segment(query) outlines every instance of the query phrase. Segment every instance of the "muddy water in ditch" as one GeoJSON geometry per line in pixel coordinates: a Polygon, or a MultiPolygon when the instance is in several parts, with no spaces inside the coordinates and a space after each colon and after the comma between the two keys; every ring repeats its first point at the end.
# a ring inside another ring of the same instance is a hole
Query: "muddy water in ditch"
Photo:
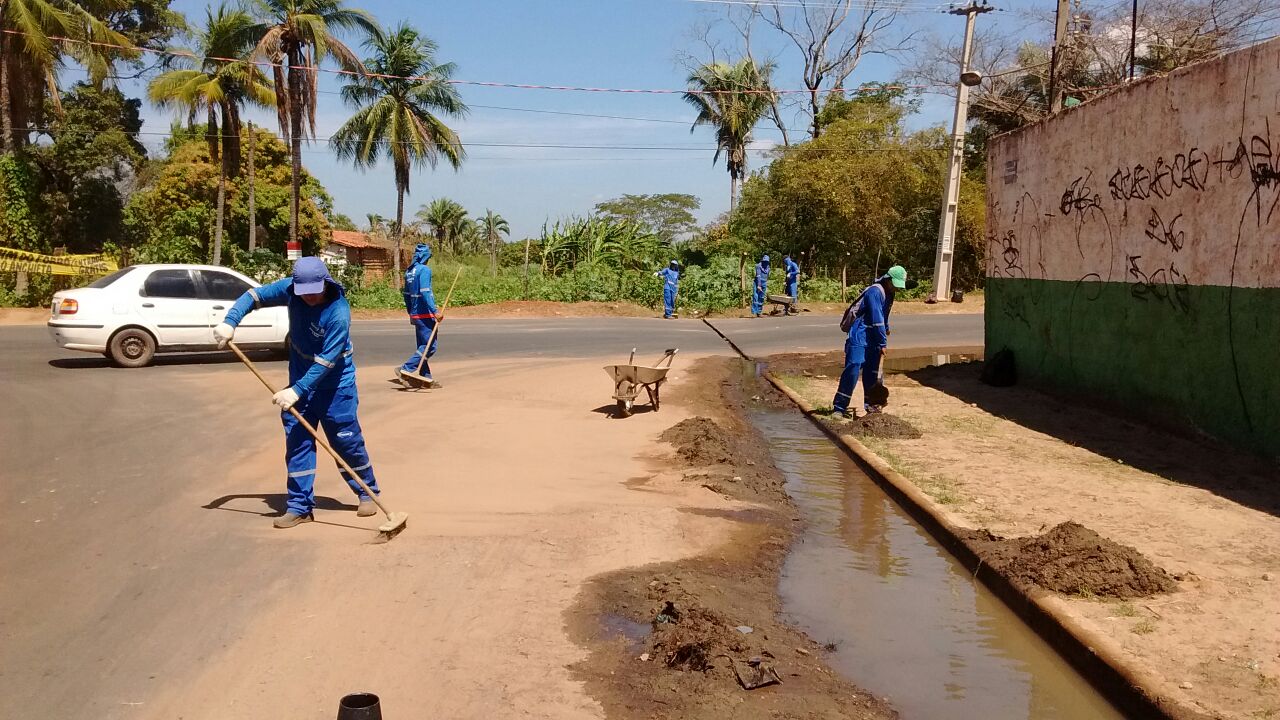
{"type": "Polygon", "coordinates": [[[859,686],[889,699],[905,719],[991,720],[1102,719],[1123,717],[1009,610],[920,528],[809,421],[794,412],[762,412],[752,418],[769,442],[772,454],[807,525],[785,563],[780,589],[786,614],[815,640],[837,644],[830,658],[833,667],[859,686]]]}

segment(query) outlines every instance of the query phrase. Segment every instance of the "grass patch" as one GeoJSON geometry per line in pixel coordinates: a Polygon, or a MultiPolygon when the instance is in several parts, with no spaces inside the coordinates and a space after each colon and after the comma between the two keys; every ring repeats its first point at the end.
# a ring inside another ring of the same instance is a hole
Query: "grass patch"
{"type": "Polygon", "coordinates": [[[1151,619],[1145,619],[1133,626],[1131,630],[1134,634],[1143,635],[1150,634],[1156,630],[1156,625],[1151,619]]]}
{"type": "Polygon", "coordinates": [[[1126,602],[1118,604],[1115,609],[1115,615],[1122,617],[1136,617],[1138,614],[1137,608],[1131,603],[1126,602]]]}

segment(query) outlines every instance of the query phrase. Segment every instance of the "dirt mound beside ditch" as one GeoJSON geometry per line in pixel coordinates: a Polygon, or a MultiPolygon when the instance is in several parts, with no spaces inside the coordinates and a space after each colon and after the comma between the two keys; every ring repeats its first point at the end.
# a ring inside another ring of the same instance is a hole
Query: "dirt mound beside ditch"
{"type": "Polygon", "coordinates": [[[917,428],[901,418],[889,413],[871,413],[852,420],[844,420],[831,416],[830,420],[840,432],[846,433],[856,436],[863,436],[890,439],[920,439],[924,434],[917,428]]]}
{"type": "Polygon", "coordinates": [[[700,466],[732,463],[734,458],[731,451],[732,439],[727,431],[710,418],[698,416],[682,421],[664,431],[658,438],[673,445],[678,455],[691,466],[700,466]]]}
{"type": "Polygon", "coordinates": [[[1176,582],[1166,571],[1154,564],[1134,548],[1114,542],[1075,522],[1066,521],[1040,535],[1018,538],[1004,539],[986,532],[976,533],[972,540],[978,545],[983,561],[1017,581],[1070,595],[1125,599],[1143,597],[1176,590],[1176,582]]]}

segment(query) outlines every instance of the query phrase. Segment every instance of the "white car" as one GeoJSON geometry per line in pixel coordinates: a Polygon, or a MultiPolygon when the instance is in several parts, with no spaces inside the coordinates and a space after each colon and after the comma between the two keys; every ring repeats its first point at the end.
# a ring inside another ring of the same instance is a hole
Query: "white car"
{"type": "MultiPolygon", "coordinates": [[[[226,267],[195,265],[155,264],[127,266],[82,288],[57,292],[52,299],[51,316],[47,324],[53,340],[65,349],[102,353],[123,367],[142,367],[148,365],[156,352],[216,351],[213,331],[236,300],[249,288],[260,284],[226,267]]],[[[246,316],[235,333],[236,344],[245,348],[287,350],[289,321],[286,307],[256,309],[246,316]]]]}

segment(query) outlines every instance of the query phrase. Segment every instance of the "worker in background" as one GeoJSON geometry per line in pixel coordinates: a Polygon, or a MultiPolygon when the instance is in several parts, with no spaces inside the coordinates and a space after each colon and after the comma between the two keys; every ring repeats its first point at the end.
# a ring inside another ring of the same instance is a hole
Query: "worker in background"
{"type": "Polygon", "coordinates": [[[431,382],[432,378],[428,359],[436,353],[439,337],[438,330],[432,338],[433,329],[443,320],[443,314],[439,312],[434,301],[432,285],[432,272],[427,263],[433,255],[428,244],[416,244],[412,262],[405,272],[403,295],[409,319],[415,330],[416,351],[403,365],[396,369],[397,375],[401,377],[409,375],[411,379],[421,378],[431,382]]]}
{"type": "Polygon", "coordinates": [[[798,301],[798,283],[800,271],[799,265],[794,261],[789,253],[784,256],[785,285],[784,293],[792,299],[792,301],[785,311],[789,314],[796,312],[795,308],[798,301]]]}
{"type": "MultiPolygon", "coordinates": [[[[851,317],[845,347],[845,364],[832,405],[832,415],[852,420],[856,415],[848,408],[860,373],[865,395],[868,389],[881,383],[879,372],[882,358],[886,350],[889,331],[889,318],[896,291],[906,287],[906,270],[901,266],[893,266],[873,284],[867,287],[846,312],[846,319],[851,317]]],[[[865,413],[877,413],[882,411],[882,406],[864,403],[865,413]]]]}
{"type": "Polygon", "coordinates": [[[768,276],[770,272],[770,259],[767,254],[762,256],[761,261],[755,266],[754,279],[754,285],[751,303],[751,311],[754,317],[760,317],[766,297],[768,276]]]}
{"type": "Polygon", "coordinates": [[[669,266],[654,274],[664,280],[663,294],[664,312],[664,319],[671,319],[675,314],[675,305],[678,292],[680,269],[679,263],[674,259],[670,261],[669,266]]]}
{"type": "MultiPolygon", "coordinates": [[[[350,338],[350,308],[343,288],[330,275],[324,262],[319,257],[303,257],[295,263],[292,276],[248,291],[239,298],[214,331],[219,348],[224,348],[247,313],[262,307],[288,306],[290,347],[288,387],[274,394],[273,402],[281,408],[286,441],[287,511],[273,523],[276,528],[290,528],[311,520],[315,501],[313,488],[316,471],[315,440],[288,410],[294,407],[313,427],[322,426],[332,448],[356,471],[375,494],[380,494],[357,416],[356,372],[350,338]]],[[[358,483],[339,466],[339,470],[359,500],[357,515],[364,517],[376,514],[375,505],[358,483]]]]}

